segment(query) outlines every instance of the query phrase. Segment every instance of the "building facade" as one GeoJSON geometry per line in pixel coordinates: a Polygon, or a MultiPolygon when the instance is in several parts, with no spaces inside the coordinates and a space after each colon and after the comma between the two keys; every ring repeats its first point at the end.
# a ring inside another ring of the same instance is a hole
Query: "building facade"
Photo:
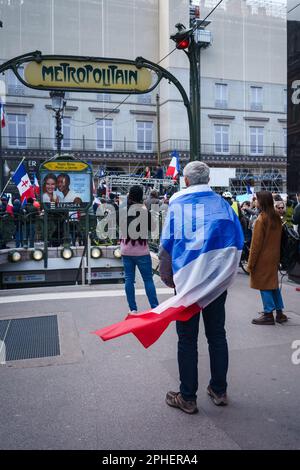
{"type": "MultiPolygon", "coordinates": [[[[286,22],[284,1],[238,0],[225,0],[207,20],[212,22],[205,27],[212,35],[212,44],[200,51],[201,95],[201,124],[198,131],[201,136],[201,153],[199,157],[212,166],[236,168],[236,177],[231,183],[232,189],[240,193],[247,183],[283,192],[285,188],[286,146],[286,22]]],[[[189,94],[189,63],[184,51],[176,50],[169,36],[175,32],[175,24],[193,25],[197,12],[189,0],[60,0],[4,0],[0,5],[0,18],[4,26],[0,30],[0,62],[37,49],[44,54],[59,54],[130,59],[142,56],[161,65],[177,77],[189,94]]],[[[152,93],[141,95],[125,95],[70,92],[66,94],[66,107],[64,113],[62,150],[84,160],[92,162],[95,175],[103,170],[131,173],[142,172],[146,165],[154,168],[160,159],[167,166],[172,150],[179,150],[182,165],[189,160],[189,132],[186,110],[179,92],[164,79],[152,93]],[[158,134],[158,114],[160,125],[158,134]]],[[[53,156],[56,152],[55,123],[49,93],[25,88],[10,71],[1,80],[5,82],[5,105],[6,126],[2,130],[2,156],[11,168],[25,155],[29,169],[36,168],[40,162],[53,156]]],[[[198,2],[201,18],[205,18],[215,5],[215,1],[203,0],[198,2]]]]}

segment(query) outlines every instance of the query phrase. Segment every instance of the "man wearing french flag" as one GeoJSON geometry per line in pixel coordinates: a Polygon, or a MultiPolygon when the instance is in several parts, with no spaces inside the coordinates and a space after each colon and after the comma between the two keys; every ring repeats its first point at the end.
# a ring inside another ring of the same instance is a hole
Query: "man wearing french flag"
{"type": "Polygon", "coordinates": [[[173,180],[177,180],[178,174],[179,176],[180,168],[179,159],[179,155],[177,151],[173,151],[171,154],[172,158],[168,168],[166,172],[166,176],[171,176],[173,180]]]}
{"type": "Polygon", "coordinates": [[[12,177],[13,182],[15,183],[18,188],[22,204],[25,199],[28,200],[28,198],[35,198],[34,186],[31,183],[31,182],[24,165],[23,162],[21,162],[14,173],[12,177]]]}
{"type": "Polygon", "coordinates": [[[225,322],[225,304],[228,287],[232,284],[238,268],[243,245],[243,233],[239,220],[230,206],[222,197],[213,192],[209,186],[209,166],[199,161],[192,161],[184,169],[184,177],[187,188],[174,194],[170,200],[168,212],[161,237],[160,258],[160,276],[166,285],[175,289],[176,294],[152,310],[127,316],[126,320],[94,332],[105,341],[132,332],[144,346],[148,347],[156,341],[171,322],[175,320],[178,334],[178,356],[180,383],[180,392],[167,392],[166,400],[167,404],[190,414],[197,413],[198,365],[198,355],[197,346],[200,311],[202,312],[209,348],[211,371],[211,378],[207,391],[216,405],[227,405],[226,389],[227,385],[228,351],[224,326],[225,322]]]}

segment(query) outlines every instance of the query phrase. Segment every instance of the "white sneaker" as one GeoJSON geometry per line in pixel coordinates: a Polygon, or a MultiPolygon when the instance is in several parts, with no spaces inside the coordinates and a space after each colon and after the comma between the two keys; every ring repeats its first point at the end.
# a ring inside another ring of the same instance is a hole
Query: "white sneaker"
{"type": "Polygon", "coordinates": [[[139,313],[135,310],[133,310],[128,313],[130,314],[135,314],[139,313]]]}

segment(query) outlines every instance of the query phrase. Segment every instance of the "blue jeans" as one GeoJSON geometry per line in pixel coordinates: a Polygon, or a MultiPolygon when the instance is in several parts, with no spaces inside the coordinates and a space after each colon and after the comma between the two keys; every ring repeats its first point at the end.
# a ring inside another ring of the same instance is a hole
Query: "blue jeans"
{"type": "Polygon", "coordinates": [[[152,272],[152,264],[150,255],[146,255],[144,256],[123,256],[123,260],[125,275],[125,290],[128,303],[131,311],[138,310],[135,298],[135,272],[136,266],[138,267],[144,282],[146,292],[151,308],[157,307],[159,303],[157,298],[155,286],[153,281],[152,272]]]}
{"type": "MultiPolygon", "coordinates": [[[[228,367],[228,349],[225,328],[225,303],[227,295],[227,290],[205,308],[202,312],[206,337],[207,338],[210,360],[210,366],[211,376],[210,385],[213,391],[218,395],[226,392],[227,386],[226,378],[228,367]]],[[[189,320],[185,322],[177,321],[176,325],[178,337],[178,359],[180,382],[180,392],[185,400],[196,400],[198,387],[198,349],[197,347],[200,315],[196,314],[189,320]]]]}
{"type": "Polygon", "coordinates": [[[280,290],[279,288],[272,290],[261,290],[260,292],[262,300],[264,311],[266,313],[272,313],[274,309],[275,310],[282,310],[284,307],[283,301],[280,290]]]}

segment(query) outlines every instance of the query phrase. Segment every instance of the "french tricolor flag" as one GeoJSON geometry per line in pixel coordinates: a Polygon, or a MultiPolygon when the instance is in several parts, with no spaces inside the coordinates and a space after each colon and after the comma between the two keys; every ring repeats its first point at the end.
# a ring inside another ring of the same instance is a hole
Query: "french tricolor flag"
{"type": "Polygon", "coordinates": [[[173,180],[176,180],[180,170],[179,158],[179,154],[177,151],[173,151],[171,154],[172,158],[168,168],[166,172],[166,176],[171,176],[173,180]]]}
{"type": "Polygon", "coordinates": [[[28,200],[28,198],[35,198],[34,186],[32,185],[24,165],[22,162],[18,167],[13,176],[12,177],[13,182],[15,183],[18,188],[22,203],[25,198],[28,200]]]}
{"type": "Polygon", "coordinates": [[[244,239],[240,222],[230,205],[220,196],[213,192],[208,185],[194,185],[174,194],[170,200],[169,208],[163,230],[161,240],[160,256],[166,256],[172,259],[173,280],[175,285],[176,295],[163,302],[156,308],[137,314],[127,316],[123,321],[107,327],[101,328],[93,333],[105,341],[130,333],[134,334],[146,349],[160,337],[171,321],[177,320],[186,321],[199,312],[222,294],[232,283],[238,270],[244,239]]]}
{"type": "Polygon", "coordinates": [[[13,208],[12,197],[10,194],[9,200],[6,207],[6,212],[12,216],[14,215],[13,212],[13,208]]]}
{"type": "Polygon", "coordinates": [[[33,185],[34,187],[34,191],[37,196],[40,194],[40,188],[38,180],[36,174],[34,174],[34,181],[33,185]]]}

